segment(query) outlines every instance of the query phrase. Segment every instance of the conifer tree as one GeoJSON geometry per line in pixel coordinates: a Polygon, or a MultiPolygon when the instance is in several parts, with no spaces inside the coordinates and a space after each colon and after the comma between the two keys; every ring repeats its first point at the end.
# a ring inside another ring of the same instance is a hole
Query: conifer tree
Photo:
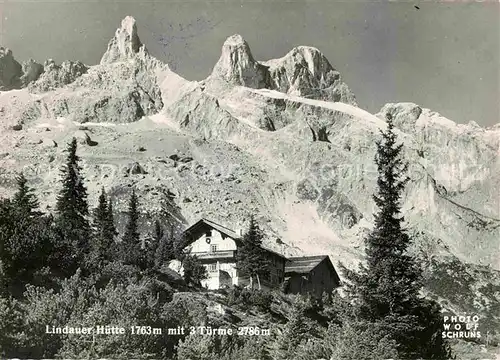
{"type": "Polygon", "coordinates": [[[71,244],[72,250],[76,256],[77,262],[81,262],[84,256],[89,250],[89,239],[91,231],[90,225],[88,220],[89,210],[87,199],[87,192],[81,172],[80,159],[77,155],[77,141],[74,137],[68,146],[68,153],[65,166],[61,169],[62,175],[62,187],[57,198],[56,209],[58,227],[66,240],[71,244]]]}
{"type": "Polygon", "coordinates": [[[14,231],[12,224],[13,224],[12,207],[11,203],[9,199],[0,199],[0,259],[1,271],[0,275],[1,279],[0,284],[1,287],[5,287],[9,284],[11,279],[8,276],[8,269],[11,265],[12,261],[9,250],[9,243],[14,231]]]}
{"type": "Polygon", "coordinates": [[[251,215],[248,231],[243,235],[242,243],[237,252],[237,269],[243,274],[249,276],[250,282],[250,286],[252,289],[254,285],[253,278],[256,277],[260,291],[261,288],[260,276],[269,272],[269,262],[265,255],[265,252],[262,248],[263,235],[253,215],[251,215]]]}
{"type": "Polygon", "coordinates": [[[138,199],[134,189],[129,199],[128,212],[128,220],[126,226],[125,232],[122,238],[121,245],[121,253],[122,261],[127,264],[136,265],[140,265],[142,251],[141,247],[140,235],[138,229],[139,214],[138,207],[138,199]]]}
{"type": "Polygon", "coordinates": [[[114,242],[114,236],[117,234],[114,226],[112,212],[110,217],[110,207],[112,209],[111,201],[109,204],[104,188],[102,188],[101,193],[98,199],[98,205],[94,211],[93,231],[94,233],[92,247],[92,256],[98,263],[110,260],[112,249],[114,242]]]}
{"type": "MultiPolygon", "coordinates": [[[[174,231],[172,225],[170,231],[167,235],[164,232],[162,228],[160,233],[157,227],[155,231],[156,235],[157,246],[155,250],[154,259],[154,263],[156,267],[160,267],[163,263],[175,259],[174,236],[174,231]]],[[[156,226],[160,225],[158,221],[156,226]]]]}
{"type": "Polygon", "coordinates": [[[163,229],[158,219],[157,221],[156,219],[155,224],[154,232],[153,236],[156,243],[159,243],[162,238],[163,238],[165,234],[163,229]]]}
{"type": "Polygon", "coordinates": [[[42,214],[37,210],[39,206],[38,200],[33,192],[33,189],[27,185],[27,180],[22,172],[16,178],[17,187],[17,191],[14,196],[12,202],[17,215],[24,219],[33,218],[42,214]]]}
{"type": "Polygon", "coordinates": [[[108,201],[108,206],[106,219],[105,232],[106,236],[114,243],[114,239],[118,234],[114,221],[114,212],[113,207],[112,200],[110,197],[108,201]]]}
{"type": "Polygon", "coordinates": [[[108,218],[108,203],[104,187],[102,188],[101,193],[98,199],[98,205],[94,211],[94,218],[93,227],[96,235],[103,237],[105,232],[108,218]]]}
{"type": "Polygon", "coordinates": [[[153,230],[150,234],[149,239],[145,243],[145,251],[146,255],[145,264],[148,268],[156,267],[156,254],[162,242],[165,235],[163,228],[159,220],[155,220],[153,230]]]}
{"type": "Polygon", "coordinates": [[[11,294],[16,297],[21,296],[25,289],[25,284],[32,281],[35,273],[42,268],[49,265],[49,256],[52,252],[53,237],[52,218],[44,215],[36,209],[38,202],[32,191],[26,184],[24,177],[20,176],[18,180],[18,190],[11,201],[7,200],[0,200],[0,262],[2,262],[3,285],[8,286],[11,294]]]}
{"type": "Polygon", "coordinates": [[[365,321],[385,323],[391,330],[394,338],[398,343],[401,358],[445,359],[449,355],[440,335],[440,326],[439,309],[435,304],[421,298],[419,292],[422,286],[422,272],[414,257],[407,253],[411,240],[403,226],[404,219],[401,215],[401,199],[402,193],[409,179],[406,175],[407,165],[401,158],[402,144],[398,145],[391,116],[387,118],[387,130],[381,132],[382,138],[377,144],[377,153],[375,159],[379,175],[377,180],[378,192],[373,198],[379,210],[375,215],[375,226],[365,240],[366,246],[366,265],[362,265],[358,273],[344,269],[345,275],[351,283],[349,290],[356,300],[356,311],[359,318],[365,321]]]}
{"type": "MultiPolygon", "coordinates": [[[[27,184],[27,180],[22,173],[16,177],[17,189],[10,204],[11,214],[8,227],[13,231],[7,239],[5,249],[10,259],[11,266],[8,270],[14,273],[18,272],[18,277],[22,276],[23,270],[31,267],[35,265],[33,261],[33,251],[42,250],[37,243],[37,234],[33,235],[33,230],[36,226],[36,222],[41,219],[42,213],[37,210],[39,205],[38,201],[32,190],[27,184]]],[[[46,244],[43,244],[45,248],[47,248],[46,244]]],[[[38,257],[42,257],[41,253],[38,257]]]]}

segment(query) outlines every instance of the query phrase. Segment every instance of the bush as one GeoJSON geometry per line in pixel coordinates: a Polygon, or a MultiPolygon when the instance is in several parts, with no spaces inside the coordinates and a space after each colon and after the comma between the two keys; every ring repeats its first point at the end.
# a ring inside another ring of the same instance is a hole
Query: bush
{"type": "MultiPolygon", "coordinates": [[[[22,329],[15,333],[17,350],[8,355],[24,358],[53,358],[57,357],[70,358],[153,358],[172,356],[177,339],[168,336],[165,330],[170,327],[177,326],[177,321],[164,313],[164,306],[172,295],[154,279],[144,277],[138,281],[131,280],[127,283],[117,283],[112,280],[99,290],[89,279],[82,279],[79,272],[72,277],[62,282],[61,290],[57,292],[38,287],[30,286],[25,294],[25,300],[20,307],[21,316],[15,318],[22,329]],[[125,335],[108,335],[102,336],[63,334],[46,334],[45,327],[94,327],[98,325],[111,325],[125,328],[125,335]],[[162,335],[132,335],[131,326],[148,326],[162,329],[162,335]]],[[[10,319],[15,315],[0,299],[0,317],[10,319]]],[[[8,326],[10,322],[2,323],[0,327],[8,326]]]]}
{"type": "Polygon", "coordinates": [[[266,339],[261,337],[237,337],[233,336],[221,337],[211,337],[199,335],[191,335],[180,341],[177,350],[177,356],[178,360],[236,360],[234,359],[242,360],[269,359],[266,349],[266,339]]]}
{"type": "Polygon", "coordinates": [[[201,287],[201,281],[207,278],[208,275],[206,269],[200,262],[196,256],[186,255],[183,260],[184,275],[184,279],[187,284],[199,287],[201,287]]]}
{"type": "Polygon", "coordinates": [[[22,330],[22,316],[17,301],[11,298],[4,297],[0,296],[0,358],[7,358],[16,357],[17,353],[16,349],[18,349],[21,341],[20,337],[22,330]]]}
{"type": "Polygon", "coordinates": [[[178,360],[189,360],[193,359],[200,360],[214,360],[218,359],[215,354],[217,346],[213,338],[208,336],[198,335],[189,335],[183,340],[179,341],[179,344],[177,348],[177,356],[178,360]]]}
{"type": "Polygon", "coordinates": [[[272,293],[266,291],[260,290],[251,290],[247,289],[249,290],[244,290],[241,296],[247,299],[248,304],[255,306],[263,310],[268,311],[270,310],[270,306],[273,300],[272,293]]]}
{"type": "Polygon", "coordinates": [[[78,342],[71,336],[63,337],[63,345],[58,355],[64,358],[85,358],[90,357],[111,358],[138,358],[142,359],[163,356],[167,350],[173,348],[173,339],[169,338],[164,330],[170,326],[162,317],[162,307],[151,287],[152,282],[148,278],[138,283],[126,285],[110,283],[102,290],[89,289],[90,295],[85,298],[95,298],[92,302],[76,308],[68,322],[68,326],[80,326],[111,325],[125,328],[125,335],[110,335],[93,337],[82,335],[78,342]],[[161,335],[133,335],[130,329],[135,326],[149,326],[153,328],[159,328],[163,330],[161,335]]]}
{"type": "Polygon", "coordinates": [[[85,289],[84,283],[79,272],[71,278],[63,282],[61,291],[57,293],[53,290],[48,290],[44,288],[32,286],[28,286],[24,296],[25,300],[22,304],[21,309],[23,317],[22,323],[24,335],[23,341],[17,352],[16,356],[22,358],[54,358],[57,352],[62,347],[62,338],[58,335],[45,334],[45,326],[56,326],[60,327],[66,325],[70,318],[74,308],[82,308],[85,301],[90,302],[92,298],[85,289]]]}
{"type": "Polygon", "coordinates": [[[330,355],[331,358],[339,360],[369,360],[392,359],[398,359],[397,345],[394,341],[390,339],[384,327],[376,323],[346,323],[342,328],[332,327],[329,329],[329,333],[334,336],[337,340],[330,355]]]}
{"type": "Polygon", "coordinates": [[[264,311],[270,311],[270,306],[273,301],[273,296],[271,292],[265,290],[247,289],[243,289],[239,287],[235,286],[229,290],[227,297],[227,302],[228,306],[237,305],[242,305],[246,307],[254,306],[264,311]]]}
{"type": "Polygon", "coordinates": [[[395,341],[391,340],[387,334],[383,326],[379,324],[359,323],[347,323],[342,327],[332,323],[327,330],[319,330],[316,336],[310,337],[306,333],[300,334],[300,317],[296,317],[296,319],[286,326],[283,334],[274,347],[273,360],[283,360],[287,359],[302,360],[332,359],[337,360],[372,360],[391,359],[395,360],[399,359],[395,341]]]}

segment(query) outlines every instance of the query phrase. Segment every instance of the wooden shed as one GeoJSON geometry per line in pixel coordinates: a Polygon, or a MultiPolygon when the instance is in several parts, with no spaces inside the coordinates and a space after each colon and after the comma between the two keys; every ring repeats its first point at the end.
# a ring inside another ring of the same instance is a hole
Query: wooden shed
{"type": "Polygon", "coordinates": [[[294,257],[290,258],[285,267],[285,277],[284,290],[286,293],[299,294],[310,294],[317,297],[321,297],[324,292],[328,293],[340,285],[340,279],[328,255],[319,255],[317,256],[312,256],[294,257]]]}

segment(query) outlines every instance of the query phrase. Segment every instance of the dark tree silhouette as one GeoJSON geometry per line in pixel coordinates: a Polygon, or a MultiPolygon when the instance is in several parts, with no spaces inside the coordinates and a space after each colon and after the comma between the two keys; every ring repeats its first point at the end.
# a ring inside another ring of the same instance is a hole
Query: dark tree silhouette
{"type": "Polygon", "coordinates": [[[32,218],[42,215],[37,209],[39,208],[39,204],[38,200],[33,192],[33,189],[27,185],[27,180],[22,172],[16,177],[17,191],[13,198],[13,205],[17,215],[23,218],[32,218]]]}
{"type": "Polygon", "coordinates": [[[77,141],[74,137],[69,145],[67,150],[68,154],[65,166],[61,169],[62,175],[62,187],[57,198],[56,209],[58,227],[66,242],[70,244],[72,254],[64,254],[73,258],[76,266],[81,265],[84,257],[89,251],[90,247],[89,240],[91,232],[91,228],[88,220],[89,210],[87,199],[87,191],[84,185],[84,180],[79,163],[80,159],[77,155],[77,141]]]}
{"type": "Polygon", "coordinates": [[[94,210],[92,249],[91,251],[92,255],[92,259],[96,265],[99,265],[106,261],[112,260],[111,259],[116,231],[113,220],[112,213],[110,215],[110,206],[112,212],[112,206],[110,202],[109,203],[104,188],[102,188],[101,193],[98,199],[98,205],[94,210]]]}
{"type": "Polygon", "coordinates": [[[155,224],[155,231],[154,240],[156,244],[154,255],[154,266],[159,268],[165,263],[176,258],[174,243],[174,227],[172,224],[170,227],[170,231],[166,234],[158,220],[155,224]]]}
{"type": "Polygon", "coordinates": [[[202,265],[197,257],[194,255],[185,254],[184,258],[182,263],[184,271],[184,278],[185,282],[189,285],[197,286],[197,287],[201,286],[201,281],[207,278],[207,273],[206,268],[202,265]]]}
{"type": "Polygon", "coordinates": [[[38,201],[32,190],[27,184],[26,178],[21,174],[16,178],[17,188],[12,201],[2,201],[0,205],[0,259],[2,263],[3,285],[8,287],[9,292],[16,297],[20,297],[25,289],[25,283],[33,283],[35,274],[43,267],[49,265],[49,256],[52,251],[52,244],[54,240],[53,221],[52,216],[44,216],[38,209],[38,201]]]}
{"type": "Polygon", "coordinates": [[[108,205],[106,217],[105,230],[104,232],[107,237],[114,242],[115,237],[118,235],[114,220],[114,212],[113,207],[112,200],[113,199],[109,198],[108,203],[108,205]]]}
{"type": "Polygon", "coordinates": [[[122,261],[126,264],[135,265],[139,265],[141,261],[141,257],[142,253],[140,236],[138,228],[139,217],[138,200],[135,190],[133,190],[129,200],[128,211],[128,219],[124,235],[120,244],[122,261]]]}
{"type": "Polygon", "coordinates": [[[256,277],[260,291],[261,288],[260,277],[261,276],[269,272],[269,262],[265,255],[265,252],[262,247],[263,235],[253,215],[251,215],[248,231],[244,234],[241,245],[238,249],[237,256],[237,267],[238,271],[245,275],[249,276],[250,282],[250,286],[252,289],[254,285],[253,278],[256,277]]]}
{"type": "Polygon", "coordinates": [[[448,355],[447,348],[440,335],[442,321],[437,304],[423,299],[419,295],[422,284],[422,271],[415,258],[407,252],[411,240],[403,226],[404,219],[401,215],[401,196],[409,179],[406,175],[407,165],[401,158],[402,144],[397,145],[393,122],[390,114],[387,118],[387,130],[381,132],[382,138],[377,144],[377,152],[375,160],[379,174],[377,179],[378,191],[373,197],[379,210],[375,215],[375,227],[365,240],[366,246],[366,265],[362,265],[358,273],[344,269],[346,276],[351,284],[348,289],[356,301],[356,310],[359,318],[369,322],[382,322],[387,325],[398,344],[401,358],[445,359],[448,355]]]}

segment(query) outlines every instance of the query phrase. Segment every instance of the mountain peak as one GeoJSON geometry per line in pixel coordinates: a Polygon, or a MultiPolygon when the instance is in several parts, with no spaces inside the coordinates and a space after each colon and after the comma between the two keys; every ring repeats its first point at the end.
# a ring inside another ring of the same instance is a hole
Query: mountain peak
{"type": "Polygon", "coordinates": [[[241,46],[246,47],[249,53],[250,51],[250,50],[247,43],[242,36],[238,34],[234,34],[234,35],[228,37],[224,43],[223,47],[234,46],[241,46]]]}
{"type": "Polygon", "coordinates": [[[294,48],[283,57],[262,62],[269,70],[270,77],[272,81],[271,85],[273,89],[289,94],[331,101],[338,102],[342,102],[353,105],[357,104],[354,94],[343,81],[338,71],[333,67],[325,56],[319,49],[309,46],[299,46],[294,48]]]}
{"type": "Polygon", "coordinates": [[[244,86],[249,88],[260,89],[264,88],[289,94],[330,101],[341,102],[356,105],[356,100],[354,95],[348,87],[342,80],[339,72],[335,70],[321,51],[314,47],[306,46],[299,46],[294,48],[281,58],[260,62],[255,60],[248,44],[241,35],[236,34],[227,38],[222,47],[222,53],[210,76],[207,80],[213,84],[226,83],[235,86],[244,86]]]}
{"type": "Polygon", "coordinates": [[[267,82],[267,71],[265,67],[260,64],[254,59],[248,44],[241,35],[235,34],[226,39],[222,47],[222,53],[210,77],[211,79],[222,80],[235,85],[239,85],[254,88],[261,88],[266,86],[267,82]]]}
{"type": "Polygon", "coordinates": [[[22,75],[22,68],[21,64],[16,61],[11,50],[7,48],[0,46],[0,90],[4,91],[7,90],[18,88],[20,84],[20,78],[22,75]]]}
{"type": "Polygon", "coordinates": [[[115,62],[124,61],[131,59],[140,51],[147,52],[146,48],[140,41],[137,30],[136,21],[132,16],[126,16],[122,21],[120,27],[116,30],[115,35],[108,44],[107,50],[101,59],[100,64],[107,64],[115,62]]]}

